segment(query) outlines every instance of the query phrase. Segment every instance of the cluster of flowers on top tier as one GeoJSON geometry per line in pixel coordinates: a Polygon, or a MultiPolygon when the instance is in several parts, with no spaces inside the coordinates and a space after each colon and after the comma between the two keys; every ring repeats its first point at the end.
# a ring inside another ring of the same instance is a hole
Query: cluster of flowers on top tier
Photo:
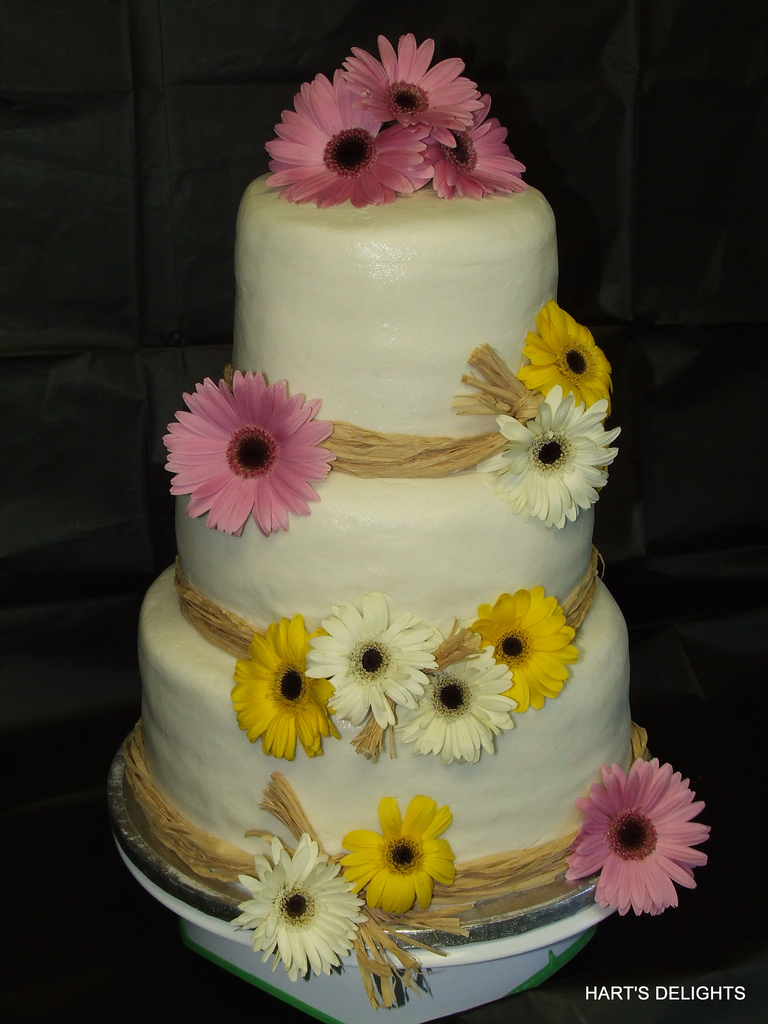
{"type": "Polygon", "coordinates": [[[322,754],[323,739],[340,737],[333,721],[334,714],[355,727],[397,728],[400,738],[418,754],[437,754],[446,765],[458,761],[477,763],[483,750],[494,753],[494,737],[513,728],[513,713],[542,708],[547,698],[557,698],[578,655],[573,643],[574,633],[556,599],[539,587],[500,596],[494,605],[480,605],[477,619],[466,632],[469,640],[457,659],[439,664],[436,659],[444,640],[440,633],[408,612],[394,614],[385,596],[376,592],[332,610],[311,635],[301,614],[270,625],[264,635],[254,634],[247,657],[237,660],[232,699],[238,722],[252,743],[260,740],[265,754],[293,761],[299,745],[310,758],[322,754]]]}
{"type": "Polygon", "coordinates": [[[599,489],[607,482],[607,467],[614,461],[619,449],[610,446],[620,432],[620,427],[604,430],[604,422],[610,410],[611,366],[590,332],[551,300],[537,316],[538,334],[529,331],[522,354],[530,361],[518,371],[517,378],[528,388],[545,396],[534,418],[525,423],[509,415],[497,416],[497,424],[507,443],[500,452],[478,465],[478,471],[493,473],[496,491],[527,519],[538,518],[547,526],[561,528],[598,500],[599,489]]]}
{"type": "Polygon", "coordinates": [[[265,145],[271,157],[269,185],[281,188],[283,197],[297,203],[310,202],[323,209],[349,201],[357,207],[390,203],[399,195],[411,193],[431,181],[438,196],[449,199],[460,195],[478,198],[494,193],[522,192],[527,186],[520,176],[525,167],[513,157],[505,141],[507,132],[495,118],[489,118],[490,96],[480,94],[475,84],[461,74],[465,64],[457,57],[431,65],[436,43],[429,38],[418,46],[412,33],[400,37],[397,52],[384,36],[378,38],[380,60],[356,46],[331,81],[322,73],[302,86],[294,101],[294,109],[284,111],[281,122],[275,126],[276,138],[265,145]]]}

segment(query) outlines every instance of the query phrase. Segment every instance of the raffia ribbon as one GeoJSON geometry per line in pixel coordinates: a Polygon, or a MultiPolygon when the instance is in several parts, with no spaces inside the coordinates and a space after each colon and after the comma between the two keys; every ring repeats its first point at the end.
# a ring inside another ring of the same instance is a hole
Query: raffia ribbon
{"type": "Polygon", "coordinates": [[[439,437],[435,438],[378,432],[343,422],[334,422],[333,434],[322,444],[336,455],[331,469],[362,478],[440,478],[473,468],[502,449],[507,442],[503,435],[496,432],[460,438],[439,437]]]}
{"type": "Polygon", "coordinates": [[[221,650],[238,658],[247,658],[250,643],[254,633],[264,634],[265,630],[254,625],[243,618],[225,609],[205,596],[189,582],[177,557],[176,561],[174,582],[179,598],[181,612],[186,620],[207,640],[221,650]]]}

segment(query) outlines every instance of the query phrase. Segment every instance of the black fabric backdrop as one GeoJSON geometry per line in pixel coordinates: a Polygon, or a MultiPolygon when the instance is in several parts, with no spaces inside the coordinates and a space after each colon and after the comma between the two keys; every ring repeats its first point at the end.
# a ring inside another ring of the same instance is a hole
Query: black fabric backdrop
{"type": "Polygon", "coordinates": [[[765,413],[768,378],[767,26],[765,5],[751,0],[564,0],[391,3],[336,0],[289,5],[279,0],[3,0],[0,10],[0,438],[0,603],[3,795],[4,1019],[25,1022],[66,1018],[120,1021],[302,1020],[306,1018],[184,949],[173,917],[129,878],[112,846],[105,806],[105,778],[112,755],[138,716],[140,689],[135,650],[137,614],[145,587],[174,557],[172,513],[161,436],[186,390],[208,375],[219,376],[230,346],[233,302],[232,251],[236,207],[247,181],[266,170],[264,143],[301,82],[338,66],[354,44],[374,50],[377,32],[436,37],[439,57],[461,55],[510,133],[511,147],[556,210],[561,254],[560,303],[594,331],[615,367],[615,422],[622,423],[621,452],[599,504],[596,540],[607,563],[605,578],[631,626],[633,716],[648,728],[653,751],[692,779],[713,830],[698,888],[660,918],[610,918],[582,953],[543,987],[454,1019],[471,1024],[503,1022],[668,1024],[768,1021],[765,788],[767,602],[765,413]],[[586,987],[620,985],[744,985],[741,1001],[594,1001],[586,987]]]}

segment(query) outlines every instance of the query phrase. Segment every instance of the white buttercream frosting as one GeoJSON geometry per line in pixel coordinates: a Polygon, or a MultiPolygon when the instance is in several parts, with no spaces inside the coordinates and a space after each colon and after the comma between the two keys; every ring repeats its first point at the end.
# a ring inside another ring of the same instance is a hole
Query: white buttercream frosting
{"type": "Polygon", "coordinates": [[[312,630],[331,608],[374,591],[384,591],[396,609],[410,612],[436,625],[475,617],[479,603],[494,603],[500,594],[541,585],[562,604],[579,582],[587,568],[591,550],[593,511],[588,509],[561,530],[550,529],[538,520],[527,522],[494,492],[486,475],[472,471],[452,477],[436,479],[367,480],[332,472],[317,488],[322,500],[312,504],[310,517],[292,517],[288,531],[264,536],[250,519],[239,538],[209,528],[204,517],[192,519],[185,514],[187,499],[178,501],[177,538],[181,563],[189,582],[213,601],[262,628],[279,619],[301,613],[312,630]]]}
{"type": "Polygon", "coordinates": [[[246,191],[239,211],[235,260],[237,287],[234,352],[235,368],[264,373],[270,383],[286,378],[292,392],[322,399],[321,417],[388,432],[457,437],[495,429],[492,418],[457,416],[451,406],[472,349],[484,342],[497,350],[514,372],[520,367],[523,343],[542,307],[556,295],[557,255],[553,213],[542,194],[531,188],[522,193],[475,200],[443,201],[428,187],[386,206],[357,209],[348,204],[324,210],[283,200],[259,178],[246,191]]]}

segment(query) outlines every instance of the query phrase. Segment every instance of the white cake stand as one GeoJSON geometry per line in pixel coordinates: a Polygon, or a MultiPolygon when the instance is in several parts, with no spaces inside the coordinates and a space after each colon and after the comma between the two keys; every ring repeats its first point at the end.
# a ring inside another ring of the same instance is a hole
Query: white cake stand
{"type": "Polygon", "coordinates": [[[116,842],[120,855],[135,878],[156,899],[179,917],[184,943],[204,957],[315,1018],[333,1024],[379,1024],[390,1019],[392,1024],[417,1024],[466,1010],[538,985],[565,964],[588,942],[597,924],[612,912],[594,903],[594,879],[571,884],[562,879],[523,894],[477,906],[468,920],[469,938],[434,932],[414,932],[412,936],[441,950],[444,956],[417,948],[414,952],[421,964],[420,993],[398,992],[398,1005],[387,1011],[372,1007],[364,991],[354,957],[347,958],[340,970],[292,982],[280,964],[273,970],[271,956],[266,963],[250,944],[250,932],[234,929],[230,922],[238,915],[237,901],[248,896],[247,892],[237,893],[235,886],[202,879],[190,872],[174,855],[155,840],[125,778],[125,764],[121,751],[115,758],[109,776],[109,805],[116,842]]]}

